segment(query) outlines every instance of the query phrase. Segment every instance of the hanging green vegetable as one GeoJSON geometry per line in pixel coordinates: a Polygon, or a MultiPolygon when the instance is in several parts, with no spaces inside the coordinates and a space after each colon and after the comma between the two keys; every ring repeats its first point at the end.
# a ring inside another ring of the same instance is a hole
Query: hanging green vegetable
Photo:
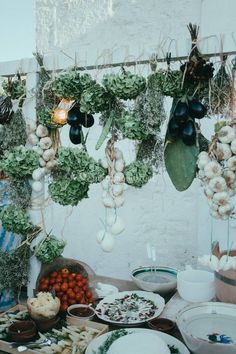
{"type": "Polygon", "coordinates": [[[117,125],[121,131],[124,138],[132,139],[137,140],[143,140],[147,138],[148,134],[146,130],[142,126],[140,121],[135,114],[127,111],[123,112],[122,116],[117,120],[117,125]]]}
{"type": "Polygon", "coordinates": [[[55,237],[54,235],[48,234],[38,245],[34,247],[34,255],[43,263],[52,263],[57,257],[61,256],[64,250],[66,243],[66,242],[55,237]]]}
{"type": "Polygon", "coordinates": [[[147,183],[152,176],[153,175],[153,171],[150,165],[146,164],[141,161],[134,161],[134,162],[127,166],[124,170],[125,179],[126,183],[135,187],[140,188],[147,183]]]}
{"type": "Polygon", "coordinates": [[[110,74],[104,75],[103,80],[103,84],[108,91],[112,94],[117,97],[125,100],[129,99],[133,99],[137,97],[140,93],[144,91],[146,87],[146,81],[144,77],[134,74],[131,73],[123,70],[123,73],[119,74],[110,74]]]}

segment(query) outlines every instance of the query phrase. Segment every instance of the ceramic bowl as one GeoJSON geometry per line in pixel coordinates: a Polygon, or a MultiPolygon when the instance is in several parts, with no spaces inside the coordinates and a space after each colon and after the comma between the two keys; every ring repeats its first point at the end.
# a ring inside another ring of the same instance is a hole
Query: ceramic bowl
{"type": "Polygon", "coordinates": [[[41,333],[46,332],[53,328],[53,327],[57,325],[60,319],[58,316],[55,317],[51,319],[37,320],[35,320],[35,321],[38,331],[43,332],[41,333]]]}
{"type": "Polygon", "coordinates": [[[193,354],[236,354],[236,333],[235,329],[236,317],[236,305],[216,302],[205,302],[203,303],[193,304],[189,305],[179,312],[177,316],[177,324],[180,331],[186,344],[193,354]]]}
{"type": "Polygon", "coordinates": [[[67,310],[68,315],[74,318],[78,318],[86,320],[91,320],[95,315],[95,311],[92,307],[88,305],[75,304],[70,306],[69,306],[67,310]]]}
{"type": "Polygon", "coordinates": [[[157,267],[140,267],[132,271],[131,275],[132,279],[140,289],[153,292],[156,292],[160,294],[165,294],[172,291],[176,289],[177,283],[177,270],[173,268],[162,266],[157,267]]]}
{"type": "Polygon", "coordinates": [[[32,321],[29,320],[25,321],[17,321],[10,325],[8,329],[8,334],[10,338],[12,341],[21,342],[26,342],[31,340],[36,336],[37,332],[36,324],[32,321]]]}
{"type": "Polygon", "coordinates": [[[172,333],[175,328],[175,323],[172,321],[166,318],[162,318],[158,317],[160,318],[155,318],[149,321],[148,320],[148,324],[149,328],[166,333],[172,333]]]}
{"type": "Polygon", "coordinates": [[[209,301],[214,298],[215,294],[215,288],[214,273],[208,272],[209,271],[191,269],[190,270],[186,270],[178,272],[177,277],[177,288],[180,296],[185,300],[191,302],[200,302],[209,301]]]}

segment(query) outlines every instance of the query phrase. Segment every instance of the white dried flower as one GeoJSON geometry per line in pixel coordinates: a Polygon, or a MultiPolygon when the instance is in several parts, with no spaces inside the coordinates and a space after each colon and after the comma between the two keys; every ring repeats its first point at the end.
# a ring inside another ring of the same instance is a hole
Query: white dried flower
{"type": "Polygon", "coordinates": [[[225,143],[227,144],[232,142],[234,140],[235,136],[235,130],[229,126],[223,126],[218,133],[218,140],[219,138],[220,142],[225,143]]]}
{"type": "Polygon", "coordinates": [[[227,170],[223,172],[223,176],[225,180],[228,187],[232,186],[235,181],[236,181],[236,177],[234,172],[230,170],[227,170]]]}
{"type": "Polygon", "coordinates": [[[47,127],[46,127],[41,124],[39,124],[36,130],[36,135],[40,138],[42,138],[48,136],[49,133],[47,127]]]}
{"type": "Polygon", "coordinates": [[[216,177],[212,178],[209,182],[209,186],[213,191],[219,193],[217,192],[221,192],[227,189],[227,187],[225,179],[222,177],[216,177]]]}
{"type": "Polygon", "coordinates": [[[227,164],[228,164],[228,168],[233,171],[236,171],[236,156],[232,156],[232,157],[228,159],[227,164]]]}
{"type": "Polygon", "coordinates": [[[214,177],[220,176],[221,174],[221,167],[219,163],[215,161],[211,161],[205,166],[204,170],[206,177],[210,179],[214,177]]]}
{"type": "Polygon", "coordinates": [[[215,193],[213,197],[213,202],[221,206],[223,206],[229,203],[229,194],[226,192],[221,192],[219,193],[215,193]]]}
{"type": "Polygon", "coordinates": [[[45,138],[41,138],[39,144],[40,147],[44,150],[48,149],[52,146],[52,142],[51,138],[47,137],[43,137],[45,138]]]}
{"type": "Polygon", "coordinates": [[[220,161],[224,160],[228,160],[232,155],[231,149],[229,145],[230,144],[218,143],[217,142],[216,155],[218,160],[220,161]]]}
{"type": "Polygon", "coordinates": [[[234,139],[231,143],[231,150],[233,154],[236,154],[236,139],[234,139]]]}

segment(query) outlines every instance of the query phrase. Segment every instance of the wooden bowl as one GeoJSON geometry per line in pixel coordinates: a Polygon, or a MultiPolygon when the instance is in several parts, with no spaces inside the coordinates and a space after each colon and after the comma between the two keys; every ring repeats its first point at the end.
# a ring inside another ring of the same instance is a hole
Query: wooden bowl
{"type": "Polygon", "coordinates": [[[35,320],[36,325],[39,332],[46,332],[52,328],[57,325],[60,319],[57,315],[56,317],[55,317],[51,319],[39,320],[35,320]]]}
{"type": "Polygon", "coordinates": [[[175,323],[172,321],[168,319],[164,318],[155,318],[151,320],[148,323],[149,328],[159,331],[167,333],[171,333],[175,328],[175,323]]]}
{"type": "Polygon", "coordinates": [[[8,330],[8,334],[10,338],[12,341],[21,342],[26,342],[31,340],[36,336],[37,332],[36,324],[32,321],[28,320],[29,321],[18,321],[9,326],[8,330]]]}

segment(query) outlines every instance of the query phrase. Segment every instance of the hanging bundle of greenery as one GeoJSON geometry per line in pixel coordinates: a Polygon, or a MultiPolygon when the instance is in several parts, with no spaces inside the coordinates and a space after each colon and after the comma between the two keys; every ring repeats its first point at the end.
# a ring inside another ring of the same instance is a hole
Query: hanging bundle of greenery
{"type": "Polygon", "coordinates": [[[53,235],[51,234],[47,234],[45,238],[36,246],[34,248],[34,255],[43,263],[52,263],[57,257],[61,256],[66,245],[66,241],[60,240],[53,235]]]}
{"type": "Polygon", "coordinates": [[[100,84],[96,83],[92,86],[91,86],[83,91],[81,95],[80,104],[80,111],[86,113],[92,114],[97,113],[108,110],[111,108],[113,103],[114,97],[109,94],[100,84]]]}
{"type": "Polygon", "coordinates": [[[125,167],[124,172],[125,179],[126,183],[130,185],[135,187],[140,188],[147,183],[152,176],[153,175],[153,171],[150,165],[147,164],[141,161],[138,161],[138,160],[125,167]]]}
{"type": "Polygon", "coordinates": [[[120,118],[116,121],[118,127],[122,133],[123,137],[125,138],[137,140],[142,140],[147,138],[148,136],[147,129],[143,129],[139,117],[135,113],[127,111],[124,111],[120,118]]]}

